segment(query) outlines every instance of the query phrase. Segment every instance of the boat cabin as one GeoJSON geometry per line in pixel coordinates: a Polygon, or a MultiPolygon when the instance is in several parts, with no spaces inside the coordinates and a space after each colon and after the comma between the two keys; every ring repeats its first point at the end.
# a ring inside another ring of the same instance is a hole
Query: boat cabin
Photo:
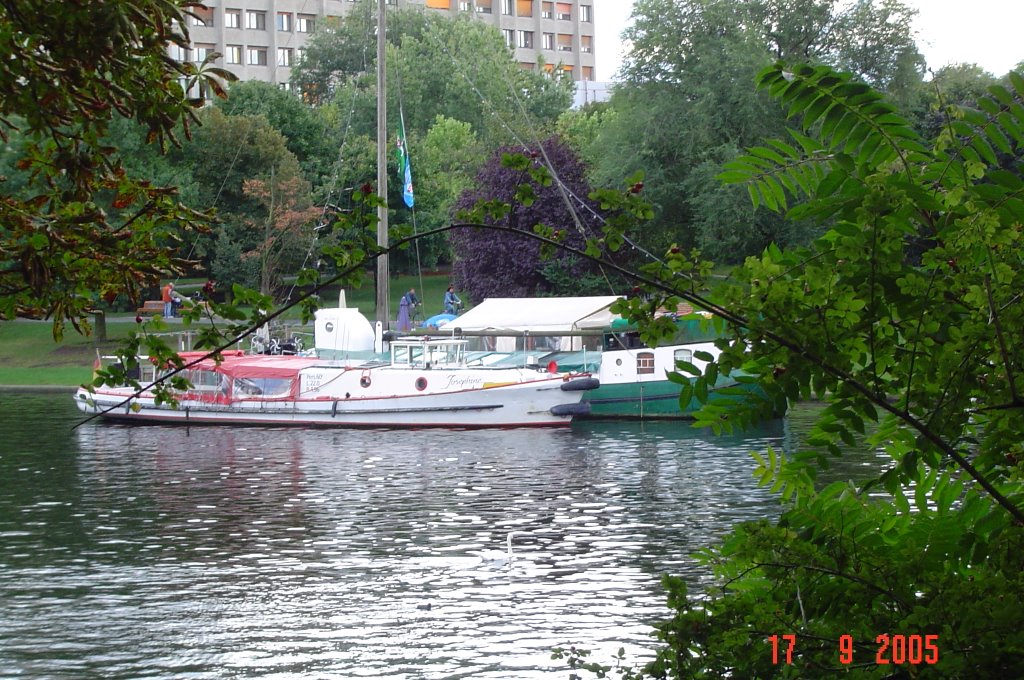
{"type": "Polygon", "coordinates": [[[467,340],[463,338],[421,338],[411,337],[390,341],[390,357],[392,366],[422,369],[459,367],[466,365],[467,340]]]}

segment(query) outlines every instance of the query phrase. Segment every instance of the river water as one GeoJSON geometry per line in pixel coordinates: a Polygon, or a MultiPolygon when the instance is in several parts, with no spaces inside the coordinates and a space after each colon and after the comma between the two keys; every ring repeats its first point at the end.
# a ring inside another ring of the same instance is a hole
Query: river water
{"type": "Polygon", "coordinates": [[[778,503],[755,485],[749,452],[770,446],[790,448],[800,415],[771,422],[742,437],[716,437],[685,424],[581,423],[559,430],[409,431],[80,425],[70,394],[0,394],[0,676],[29,678],[568,678],[568,669],[550,658],[552,646],[590,647],[603,662],[622,645],[638,661],[650,653],[650,623],[668,615],[658,578],[665,572],[683,575],[698,587],[707,576],[690,556],[738,521],[777,515],[778,503]]]}

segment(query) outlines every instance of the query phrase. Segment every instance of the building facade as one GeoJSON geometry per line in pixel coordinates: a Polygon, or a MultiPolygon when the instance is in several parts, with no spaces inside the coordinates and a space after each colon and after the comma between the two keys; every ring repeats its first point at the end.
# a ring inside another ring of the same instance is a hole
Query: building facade
{"type": "MultiPolygon", "coordinates": [[[[208,54],[215,52],[221,55],[214,64],[236,74],[240,80],[260,80],[288,88],[292,67],[301,59],[303,49],[313,33],[326,18],[345,16],[357,0],[205,0],[205,9],[194,8],[189,24],[191,47],[186,50],[172,46],[171,57],[181,61],[202,62],[208,54]]],[[[592,81],[596,79],[595,64],[594,0],[384,0],[394,7],[412,7],[453,16],[466,14],[497,27],[522,67],[528,69],[561,69],[577,81],[592,81]]]]}

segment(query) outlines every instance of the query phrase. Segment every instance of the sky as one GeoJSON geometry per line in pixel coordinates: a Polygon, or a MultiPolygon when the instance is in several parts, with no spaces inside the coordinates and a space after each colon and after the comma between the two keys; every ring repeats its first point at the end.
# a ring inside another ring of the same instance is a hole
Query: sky
{"type": "MultiPolygon", "coordinates": [[[[1024,58],[1024,44],[1020,40],[1020,31],[1024,23],[1024,0],[904,0],[906,4],[919,10],[914,25],[918,47],[927,60],[929,68],[936,69],[948,64],[962,62],[975,63],[996,76],[1002,76],[1024,58]]],[[[594,0],[597,80],[613,80],[624,51],[619,35],[628,23],[634,0],[594,0]]]]}

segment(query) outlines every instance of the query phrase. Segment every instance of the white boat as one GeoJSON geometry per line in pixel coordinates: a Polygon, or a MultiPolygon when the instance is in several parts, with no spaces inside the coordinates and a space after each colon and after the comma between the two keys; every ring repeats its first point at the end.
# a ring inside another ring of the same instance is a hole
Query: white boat
{"type": "Polygon", "coordinates": [[[303,356],[260,356],[237,351],[226,354],[220,364],[196,352],[181,355],[190,366],[184,375],[194,387],[176,395],[177,404],[157,403],[150,389],[137,394],[131,386],[79,389],[74,400],[82,412],[122,422],[251,425],[289,425],[335,427],[454,427],[458,428],[566,426],[587,407],[580,402],[586,391],[596,388],[599,381],[588,374],[556,372],[553,367],[471,367],[466,364],[466,340],[451,338],[400,338],[391,341],[388,361],[355,362],[303,356]]]}

